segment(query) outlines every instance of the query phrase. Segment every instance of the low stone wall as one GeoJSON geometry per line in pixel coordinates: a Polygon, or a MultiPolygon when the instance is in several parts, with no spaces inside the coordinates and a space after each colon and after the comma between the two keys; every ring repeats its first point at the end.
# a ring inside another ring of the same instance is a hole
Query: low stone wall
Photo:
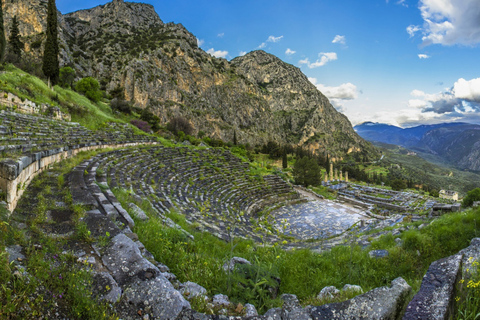
{"type": "Polygon", "coordinates": [[[24,191],[33,178],[51,165],[55,163],[76,155],[80,152],[105,148],[119,148],[132,146],[157,144],[157,142],[128,142],[120,144],[102,144],[94,143],[61,148],[39,152],[24,156],[17,160],[7,159],[0,162],[0,189],[5,193],[6,197],[7,208],[11,213],[15,208],[24,191]]]}
{"type": "Polygon", "coordinates": [[[58,120],[71,121],[71,117],[70,114],[63,113],[58,107],[51,106],[46,104],[38,105],[36,103],[26,99],[23,100],[17,96],[11,93],[4,92],[0,92],[0,105],[2,105],[15,110],[15,111],[24,113],[33,114],[43,114],[50,118],[58,120]]]}

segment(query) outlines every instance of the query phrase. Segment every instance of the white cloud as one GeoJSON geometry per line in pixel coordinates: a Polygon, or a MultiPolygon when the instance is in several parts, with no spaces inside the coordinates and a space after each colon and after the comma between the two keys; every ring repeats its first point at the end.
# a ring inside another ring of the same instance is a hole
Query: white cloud
{"type": "Polygon", "coordinates": [[[283,37],[283,34],[282,36],[276,37],[272,35],[270,35],[267,40],[267,42],[271,42],[275,43],[280,41],[283,37]]]}
{"type": "Polygon", "coordinates": [[[198,47],[199,47],[203,45],[205,41],[198,38],[196,38],[198,47]]]}
{"type": "Polygon", "coordinates": [[[408,26],[407,31],[412,37],[417,31],[422,31],[422,39],[424,47],[431,44],[452,45],[474,45],[480,43],[480,6],[478,0],[420,0],[419,8],[424,22],[422,27],[416,26],[408,26]]]}
{"type": "Polygon", "coordinates": [[[296,51],[292,50],[289,48],[287,48],[287,50],[285,52],[286,55],[292,55],[296,53],[296,51]]]}
{"type": "Polygon", "coordinates": [[[210,48],[212,49],[207,50],[207,54],[208,53],[213,56],[217,58],[226,58],[227,54],[228,56],[228,51],[220,51],[222,50],[215,51],[214,48],[210,48]]]}
{"type": "Polygon", "coordinates": [[[407,5],[406,0],[400,0],[395,4],[400,5],[401,5],[408,8],[408,3],[407,5]]]}
{"type": "Polygon", "coordinates": [[[428,104],[428,102],[424,100],[418,99],[412,99],[408,101],[408,106],[411,108],[417,109],[421,109],[425,108],[428,104]]]}
{"type": "Polygon", "coordinates": [[[346,37],[344,36],[336,35],[333,40],[332,43],[337,43],[345,45],[346,43],[346,37]]]}
{"type": "Polygon", "coordinates": [[[223,33],[219,33],[217,36],[217,37],[222,38],[223,38],[225,34],[223,33]]]}
{"type": "Polygon", "coordinates": [[[411,95],[416,98],[408,101],[408,106],[412,108],[421,110],[422,113],[432,113],[442,115],[451,120],[450,118],[456,117],[460,119],[462,118],[475,116],[476,118],[480,118],[480,78],[469,80],[468,81],[462,78],[455,82],[452,88],[448,88],[441,92],[433,94],[428,94],[419,90],[412,90],[411,95]]]}
{"type": "Polygon", "coordinates": [[[323,53],[324,52],[320,53],[319,54],[320,59],[317,59],[315,62],[311,63],[308,58],[299,61],[299,64],[307,64],[307,66],[311,69],[323,66],[328,63],[328,62],[333,61],[338,59],[337,55],[335,52],[331,52],[323,53]]]}
{"type": "Polygon", "coordinates": [[[262,49],[266,47],[266,43],[264,42],[257,47],[260,49],[262,49]]]}
{"type": "Polygon", "coordinates": [[[345,112],[346,110],[343,104],[345,101],[357,99],[358,95],[358,91],[356,86],[351,83],[344,83],[339,86],[335,87],[326,86],[322,84],[319,84],[316,78],[308,78],[309,81],[316,86],[316,88],[326,96],[330,101],[335,108],[340,112],[345,112]]]}
{"type": "Polygon", "coordinates": [[[453,88],[453,92],[456,98],[474,102],[480,103],[480,78],[473,79],[468,81],[462,78],[455,83],[453,88]]]}
{"type": "Polygon", "coordinates": [[[242,56],[246,55],[248,53],[245,51],[240,51],[239,55],[242,56]]]}
{"type": "Polygon", "coordinates": [[[413,25],[409,25],[411,26],[408,26],[406,30],[407,32],[410,36],[411,37],[415,36],[416,33],[422,30],[421,27],[413,25]]]}
{"type": "Polygon", "coordinates": [[[419,59],[427,59],[431,57],[425,54],[418,54],[419,59]]]}

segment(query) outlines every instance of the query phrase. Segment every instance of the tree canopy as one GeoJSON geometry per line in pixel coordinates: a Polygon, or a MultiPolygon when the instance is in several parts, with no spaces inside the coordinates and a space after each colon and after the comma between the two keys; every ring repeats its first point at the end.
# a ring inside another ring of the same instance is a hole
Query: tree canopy
{"type": "Polygon", "coordinates": [[[296,161],[292,172],[295,180],[295,183],[306,187],[310,185],[316,186],[316,185],[320,184],[320,168],[315,160],[307,157],[300,158],[296,161]]]}

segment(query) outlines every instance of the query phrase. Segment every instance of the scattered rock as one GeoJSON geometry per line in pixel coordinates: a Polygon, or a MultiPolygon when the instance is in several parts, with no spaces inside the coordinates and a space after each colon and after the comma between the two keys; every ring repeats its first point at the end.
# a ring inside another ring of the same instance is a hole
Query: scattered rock
{"type": "Polygon", "coordinates": [[[324,287],[317,296],[317,300],[318,299],[322,300],[326,298],[332,299],[340,293],[340,291],[334,286],[326,286],[328,287],[324,287]]]}
{"type": "Polygon", "coordinates": [[[397,246],[401,246],[403,244],[403,240],[400,238],[395,238],[396,247],[397,246]]]}
{"type": "Polygon", "coordinates": [[[272,308],[274,309],[270,309],[264,314],[263,319],[272,320],[282,320],[282,309],[278,308],[272,308]]]}
{"type": "Polygon", "coordinates": [[[282,309],[288,312],[290,312],[296,309],[297,309],[301,308],[300,304],[296,295],[290,294],[283,294],[279,297],[283,300],[283,304],[282,309]]]}
{"type": "Polygon", "coordinates": [[[345,284],[342,290],[343,291],[348,292],[363,293],[363,289],[359,285],[355,285],[345,284]]]}
{"type": "Polygon", "coordinates": [[[258,316],[258,313],[254,305],[246,303],[244,307],[245,313],[245,317],[249,317],[258,316]]]}
{"type": "Polygon", "coordinates": [[[389,252],[386,250],[373,250],[369,252],[370,259],[371,258],[383,258],[389,256],[389,252]]]}
{"type": "Polygon", "coordinates": [[[238,257],[234,257],[228,262],[227,262],[223,265],[223,269],[225,272],[232,271],[234,270],[236,265],[239,264],[244,264],[251,265],[251,262],[243,258],[238,257]]]}
{"type": "Polygon", "coordinates": [[[222,294],[218,294],[213,297],[213,305],[216,307],[223,307],[221,306],[227,307],[231,304],[230,303],[228,296],[222,294]]]}
{"type": "Polygon", "coordinates": [[[188,281],[183,284],[183,288],[179,292],[189,300],[196,297],[201,296],[206,296],[207,294],[207,290],[203,287],[199,285],[196,283],[188,281]]]}

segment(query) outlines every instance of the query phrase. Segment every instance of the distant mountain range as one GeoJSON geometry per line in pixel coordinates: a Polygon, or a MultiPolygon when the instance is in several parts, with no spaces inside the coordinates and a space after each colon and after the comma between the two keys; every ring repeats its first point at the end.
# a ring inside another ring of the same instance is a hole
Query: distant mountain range
{"type": "Polygon", "coordinates": [[[428,153],[436,155],[441,158],[447,163],[451,164],[461,169],[465,169],[475,171],[480,171],[480,125],[465,123],[446,123],[431,125],[423,125],[404,129],[399,127],[380,123],[366,122],[354,127],[355,131],[366,140],[398,145],[416,151],[428,153]]]}

